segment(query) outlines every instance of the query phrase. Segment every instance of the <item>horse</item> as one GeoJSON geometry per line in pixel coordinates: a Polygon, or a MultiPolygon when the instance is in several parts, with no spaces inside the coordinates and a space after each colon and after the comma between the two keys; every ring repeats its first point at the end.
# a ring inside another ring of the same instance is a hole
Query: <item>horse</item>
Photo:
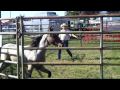
{"type": "MultiPolygon", "coordinates": [[[[39,62],[44,62],[46,61],[45,58],[46,49],[45,48],[52,44],[55,46],[62,47],[63,43],[62,45],[62,42],[57,34],[44,34],[43,36],[39,36],[34,39],[30,45],[29,45],[23,47],[35,47],[42,48],[44,49],[32,50],[24,50],[24,60],[28,62],[28,61],[39,62]]],[[[9,49],[8,48],[18,47],[16,45],[16,44],[9,43],[4,45],[1,48],[1,60],[6,60],[17,61],[17,50],[9,49]]],[[[27,74],[29,78],[31,78],[33,69],[35,68],[39,73],[41,71],[47,73],[49,78],[50,78],[52,74],[51,71],[44,67],[44,65],[27,65],[27,74]]],[[[8,63],[0,62],[0,72],[2,72],[5,68],[9,66],[9,64],[8,63]]],[[[19,55],[20,59],[22,54],[21,49],[19,49],[19,55]]],[[[51,28],[49,28],[49,31],[53,31],[53,29],[51,28]]],[[[19,45],[19,48],[21,48],[21,45],[19,45]]]]}

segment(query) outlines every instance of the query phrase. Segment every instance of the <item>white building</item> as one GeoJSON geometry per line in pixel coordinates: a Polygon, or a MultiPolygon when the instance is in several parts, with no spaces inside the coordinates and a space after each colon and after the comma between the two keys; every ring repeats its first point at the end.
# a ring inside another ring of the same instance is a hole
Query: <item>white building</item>
{"type": "MultiPolygon", "coordinates": [[[[53,26],[55,31],[59,31],[60,27],[60,23],[61,24],[65,22],[66,23],[69,21],[66,19],[36,19],[38,20],[25,21],[25,23],[23,24],[28,25],[36,25],[34,26],[30,27],[32,26],[28,26],[25,28],[29,29],[27,28],[32,28],[31,30],[27,30],[25,31],[39,32],[37,31],[42,32],[48,31],[48,27],[51,26],[53,26]]],[[[51,16],[49,17],[54,16],[59,16],[55,13],[57,12],[47,11],[41,11],[43,12],[36,13],[35,16],[40,16],[42,17],[51,16]]]]}
{"type": "MultiPolygon", "coordinates": [[[[104,25],[104,30],[108,29],[107,30],[109,31],[120,30],[120,17],[104,17],[103,20],[103,24],[104,22],[103,27],[104,25]]],[[[89,21],[91,25],[92,24],[100,24],[100,18],[95,19],[97,20],[91,20],[89,21]]]]}

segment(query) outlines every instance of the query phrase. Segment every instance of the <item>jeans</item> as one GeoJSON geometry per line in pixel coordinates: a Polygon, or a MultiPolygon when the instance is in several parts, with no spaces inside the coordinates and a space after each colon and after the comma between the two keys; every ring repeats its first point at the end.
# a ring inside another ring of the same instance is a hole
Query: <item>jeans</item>
{"type": "MultiPolygon", "coordinates": [[[[63,47],[68,47],[68,40],[61,41],[63,42],[63,47]]],[[[58,50],[58,60],[62,59],[61,58],[61,50],[58,50]]],[[[68,49],[66,49],[67,53],[72,57],[72,54],[70,50],[68,49]]]]}

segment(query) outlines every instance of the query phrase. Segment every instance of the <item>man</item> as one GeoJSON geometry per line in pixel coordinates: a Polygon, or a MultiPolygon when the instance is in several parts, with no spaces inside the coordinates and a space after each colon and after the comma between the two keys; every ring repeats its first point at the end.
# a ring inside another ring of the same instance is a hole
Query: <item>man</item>
{"type": "MultiPolygon", "coordinates": [[[[69,46],[68,43],[69,45],[68,41],[69,41],[71,36],[77,38],[78,40],[78,37],[76,35],[72,34],[59,34],[59,36],[61,40],[63,43],[63,47],[68,47],[69,46]]],[[[71,30],[68,29],[68,25],[66,23],[62,23],[64,24],[61,24],[60,28],[61,27],[60,33],[61,32],[67,32],[71,30]]],[[[68,49],[66,49],[67,52],[70,56],[73,61],[73,56],[70,50],[68,49]]],[[[61,50],[58,50],[58,60],[61,60],[61,50]]]]}

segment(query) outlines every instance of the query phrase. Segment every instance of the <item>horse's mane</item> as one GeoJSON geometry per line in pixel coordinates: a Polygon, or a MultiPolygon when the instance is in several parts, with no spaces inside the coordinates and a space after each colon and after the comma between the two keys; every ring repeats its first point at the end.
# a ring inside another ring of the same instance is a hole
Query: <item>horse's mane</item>
{"type": "Polygon", "coordinates": [[[30,43],[30,47],[38,47],[39,43],[42,38],[42,34],[41,36],[38,36],[33,39],[32,40],[31,45],[30,43]]]}
{"type": "MultiPolygon", "coordinates": [[[[43,35],[39,36],[38,36],[32,39],[32,41],[30,45],[30,47],[38,47],[39,43],[42,38],[43,35]]],[[[53,31],[53,27],[51,26],[49,26],[48,29],[48,31],[53,31]]]]}

